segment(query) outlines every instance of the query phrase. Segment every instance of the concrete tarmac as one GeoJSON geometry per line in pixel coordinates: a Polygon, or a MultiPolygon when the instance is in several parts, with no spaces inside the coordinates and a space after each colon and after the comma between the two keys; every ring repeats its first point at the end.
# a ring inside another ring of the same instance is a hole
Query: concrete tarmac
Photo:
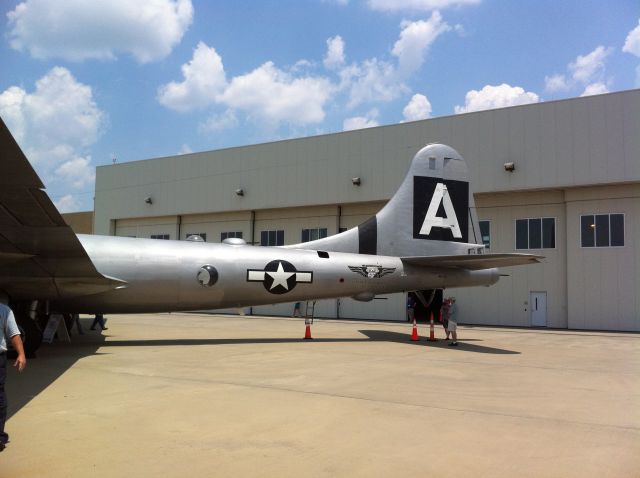
{"type": "Polygon", "coordinates": [[[312,328],[314,341],[303,341],[304,327],[302,320],[179,314],[109,316],[107,332],[87,332],[90,319],[83,319],[86,335],[72,335],[72,343],[45,344],[21,375],[12,369],[8,377],[10,445],[0,455],[0,478],[11,477],[295,477],[629,477],[640,476],[640,334],[469,327],[459,327],[460,347],[425,340],[428,329],[420,325],[421,342],[409,342],[410,325],[374,322],[316,321],[312,328]]]}

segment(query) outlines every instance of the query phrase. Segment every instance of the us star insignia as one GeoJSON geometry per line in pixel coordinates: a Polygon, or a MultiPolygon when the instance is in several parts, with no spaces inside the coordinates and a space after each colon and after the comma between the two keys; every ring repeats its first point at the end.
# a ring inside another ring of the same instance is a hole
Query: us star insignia
{"type": "Polygon", "coordinates": [[[298,283],[312,283],[313,279],[313,271],[298,271],[293,264],[283,260],[275,260],[268,263],[264,269],[247,269],[247,282],[262,282],[266,290],[273,294],[283,294],[293,290],[298,283]]]}

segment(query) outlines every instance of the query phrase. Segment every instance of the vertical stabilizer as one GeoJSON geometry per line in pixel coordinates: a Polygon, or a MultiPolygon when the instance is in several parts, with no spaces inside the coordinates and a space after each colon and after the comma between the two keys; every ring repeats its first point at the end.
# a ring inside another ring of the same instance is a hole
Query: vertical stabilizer
{"type": "Polygon", "coordinates": [[[454,148],[441,144],[428,144],[414,156],[407,174],[398,190],[382,210],[359,226],[334,236],[290,247],[354,253],[396,256],[453,255],[481,252],[483,246],[478,246],[479,232],[475,215],[475,205],[469,182],[469,172],[465,161],[454,148]]]}

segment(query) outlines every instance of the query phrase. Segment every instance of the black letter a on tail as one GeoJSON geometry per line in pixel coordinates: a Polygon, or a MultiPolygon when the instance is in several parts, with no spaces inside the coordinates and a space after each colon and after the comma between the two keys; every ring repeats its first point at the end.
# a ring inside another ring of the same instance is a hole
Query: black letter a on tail
{"type": "Polygon", "coordinates": [[[417,239],[425,239],[462,242],[467,242],[468,230],[468,194],[469,188],[468,183],[463,181],[447,180],[432,177],[414,176],[414,194],[413,237],[417,239]]]}

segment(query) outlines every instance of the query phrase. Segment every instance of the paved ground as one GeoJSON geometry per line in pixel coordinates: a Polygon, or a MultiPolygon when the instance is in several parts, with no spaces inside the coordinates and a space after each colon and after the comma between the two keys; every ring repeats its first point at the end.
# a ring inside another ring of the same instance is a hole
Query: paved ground
{"type": "Polygon", "coordinates": [[[8,430],[13,441],[0,456],[0,477],[200,477],[285,476],[412,477],[621,477],[640,476],[640,335],[461,327],[462,346],[455,350],[442,342],[408,342],[409,326],[402,324],[319,321],[313,326],[314,341],[301,341],[305,329],[301,320],[173,315],[110,316],[104,338],[95,332],[71,343],[45,346],[21,376],[12,370],[8,378],[11,406],[8,430]]]}

